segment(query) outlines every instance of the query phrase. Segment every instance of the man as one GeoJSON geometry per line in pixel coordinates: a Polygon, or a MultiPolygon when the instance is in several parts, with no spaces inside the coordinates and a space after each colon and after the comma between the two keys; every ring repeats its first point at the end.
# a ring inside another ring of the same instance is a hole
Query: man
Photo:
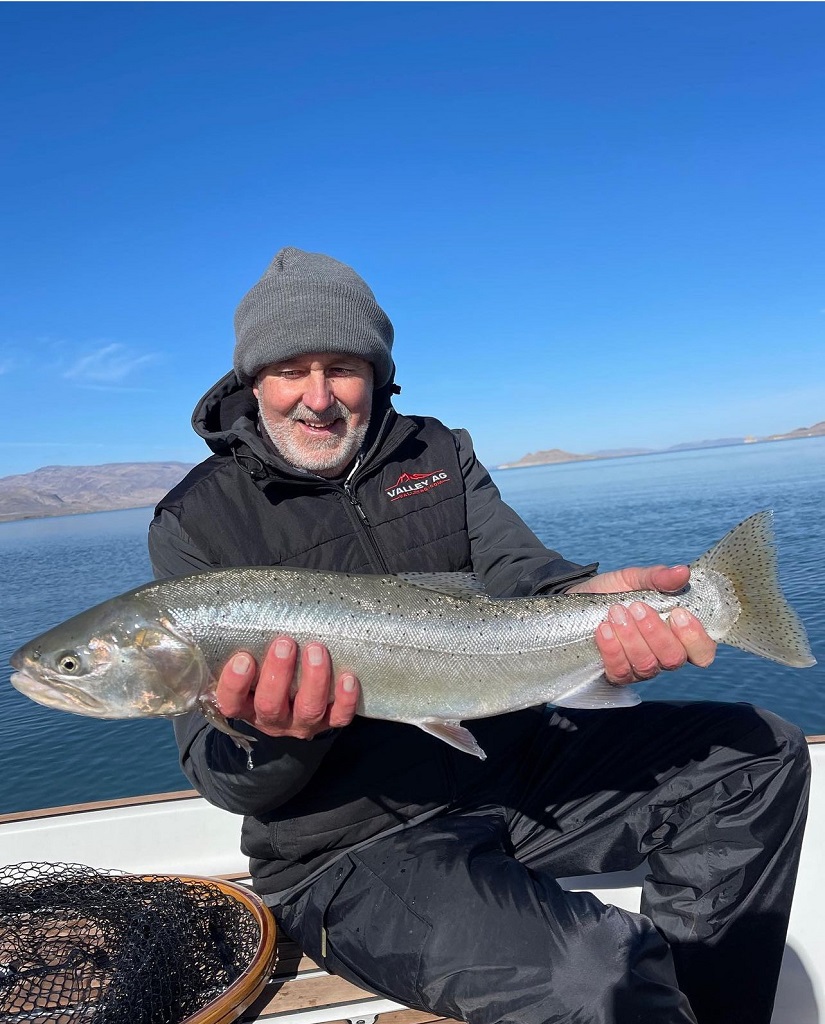
{"type": "MultiPolygon", "coordinates": [[[[472,723],[488,759],[482,763],[409,726],[357,717],[358,680],[347,670],[336,677],[324,646],[277,636],[260,667],[241,650],[221,673],[216,697],[224,714],[256,740],[251,767],[232,741],[196,714],[175,722],[183,770],[208,800],[244,816],[242,836],[255,884],[288,932],[326,968],[403,1002],[473,1023],[523,1022],[769,1024],[804,822],[808,778],[807,749],[797,728],[746,705],[648,703],[618,712],[537,708],[472,723]],[[641,915],[603,906],[592,894],[562,892],[556,877],[635,867],[648,859],[641,915]]],[[[237,309],[234,367],[199,404],[192,423],[215,453],[161,501],[150,531],[150,552],[158,577],[243,564],[276,564],[353,572],[475,571],[493,596],[683,588],[688,567],[632,568],[600,575],[544,547],[500,497],[467,437],[429,418],[398,416],[393,409],[392,325],[356,272],[327,256],[282,249],[237,309]],[[407,474],[425,483],[404,500],[391,501],[392,488],[407,474]]],[[[680,609],[665,623],[644,604],[616,602],[596,637],[609,681],[619,685],[713,658],[714,644],[694,617],[680,609]]]]}

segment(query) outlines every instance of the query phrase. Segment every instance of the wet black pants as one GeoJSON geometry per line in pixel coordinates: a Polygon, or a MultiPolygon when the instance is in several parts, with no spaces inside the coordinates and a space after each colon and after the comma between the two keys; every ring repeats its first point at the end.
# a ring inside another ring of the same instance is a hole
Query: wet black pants
{"type": "Polygon", "coordinates": [[[809,776],[807,747],[800,731],[772,714],[745,705],[648,703],[614,712],[570,711],[545,715],[526,739],[517,765],[498,765],[497,778],[467,785],[452,808],[430,820],[381,839],[336,861],[305,893],[278,911],[285,928],[310,954],[334,972],[406,1004],[476,1024],[503,1022],[586,1024],[768,1024],[781,960],[804,824],[809,776]],[[555,878],[635,867],[648,859],[640,915],[602,904],[591,894],[562,891],[555,878]]]}

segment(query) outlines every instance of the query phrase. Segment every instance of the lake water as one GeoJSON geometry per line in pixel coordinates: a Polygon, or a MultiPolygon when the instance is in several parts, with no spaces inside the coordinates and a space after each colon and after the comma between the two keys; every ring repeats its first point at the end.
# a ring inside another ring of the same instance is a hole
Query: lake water
{"type": "MultiPolygon", "coordinates": [[[[656,562],[677,563],[694,559],[739,520],[760,509],[774,508],[783,589],[807,626],[818,665],[805,671],[792,670],[723,646],[713,667],[705,672],[689,667],[641,686],[643,696],[747,700],[777,711],[813,735],[825,732],[825,438],[502,471],[494,476],[505,497],[545,542],[577,561],[600,560],[603,569],[656,562]]],[[[0,812],[189,788],[178,766],[170,723],[163,721],[103,722],[53,711],[36,705],[9,686],[8,657],[20,644],[75,613],[151,578],[145,540],[152,509],[138,510],[0,524],[0,712],[3,724],[3,781],[0,812]]]]}

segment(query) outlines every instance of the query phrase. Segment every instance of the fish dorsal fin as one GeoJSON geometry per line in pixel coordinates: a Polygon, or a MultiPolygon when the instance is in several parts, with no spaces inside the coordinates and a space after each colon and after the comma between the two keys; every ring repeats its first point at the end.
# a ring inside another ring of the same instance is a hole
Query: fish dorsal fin
{"type": "Polygon", "coordinates": [[[483,584],[476,574],[472,573],[446,572],[408,572],[396,574],[399,580],[442,594],[458,598],[466,598],[488,596],[483,584]]]}
{"type": "Polygon", "coordinates": [[[616,685],[609,683],[602,672],[593,681],[562,696],[554,699],[552,704],[563,707],[586,709],[623,708],[635,706],[642,702],[639,694],[628,685],[616,685]]]}

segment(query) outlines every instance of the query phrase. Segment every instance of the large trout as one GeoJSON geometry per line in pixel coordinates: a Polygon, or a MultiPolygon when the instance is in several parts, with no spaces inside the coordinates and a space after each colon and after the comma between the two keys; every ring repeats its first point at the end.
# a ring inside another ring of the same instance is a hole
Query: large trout
{"type": "Polygon", "coordinates": [[[99,718],[175,716],[199,709],[219,728],[249,750],[249,740],[223,718],[213,696],[220,669],[234,652],[244,649],[260,660],[275,634],[290,635],[301,645],[317,640],[328,647],[336,672],[351,670],[361,681],[360,715],[410,723],[463,750],[484,757],[472,735],[459,723],[547,702],[574,707],[615,708],[639,703],[637,691],[607,683],[593,635],[612,604],[640,600],[653,607],[664,619],[677,604],[694,613],[712,638],[789,666],[804,667],[815,664],[803,625],[780,593],[770,511],[749,517],[691,565],[690,584],[676,596],[657,592],[502,599],[486,597],[471,575],[455,574],[355,575],[274,567],[227,569],[149,583],[88,610],[30,641],[12,656],[14,687],[46,706],[99,718]]]}

